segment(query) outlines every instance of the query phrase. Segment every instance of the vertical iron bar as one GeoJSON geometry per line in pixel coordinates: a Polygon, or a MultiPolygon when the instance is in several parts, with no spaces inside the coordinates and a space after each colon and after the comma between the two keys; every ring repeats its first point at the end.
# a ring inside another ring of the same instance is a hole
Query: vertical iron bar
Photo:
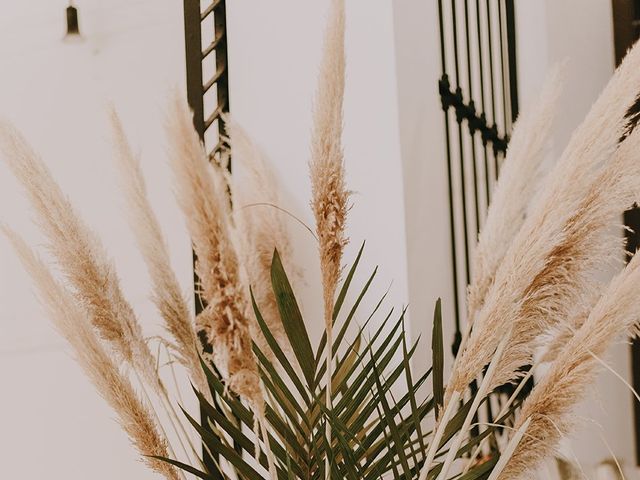
{"type": "MultiPolygon", "coordinates": [[[[453,346],[453,354],[457,355],[461,339],[459,302],[458,281],[458,274],[456,248],[456,232],[454,204],[452,166],[450,141],[450,132],[448,114],[448,108],[443,105],[446,141],[447,172],[449,208],[452,270],[453,281],[455,336],[453,346]]],[[[442,0],[438,0],[439,24],[440,41],[441,49],[440,53],[443,76],[444,81],[446,78],[446,54],[444,24],[442,0]]]]}
{"type": "Polygon", "coordinates": [[[503,134],[506,134],[509,124],[507,108],[509,103],[508,100],[507,90],[508,86],[505,80],[506,79],[505,64],[504,35],[502,0],[497,0],[498,4],[498,22],[499,26],[500,52],[500,61],[502,92],[503,118],[503,134]]]}
{"type": "Polygon", "coordinates": [[[189,105],[193,111],[194,117],[194,127],[201,139],[204,139],[204,103],[203,76],[201,50],[202,38],[200,4],[199,0],[183,0],[184,16],[185,42],[186,66],[187,88],[187,96],[189,105]]]}
{"type": "MultiPolygon", "coordinates": [[[[486,0],[488,34],[488,41],[490,76],[489,80],[491,84],[491,103],[493,127],[496,128],[496,109],[494,73],[493,50],[492,28],[491,27],[492,22],[491,15],[491,0],[486,0]]],[[[494,143],[493,153],[494,151],[494,158],[495,178],[497,179],[499,171],[498,156],[498,151],[494,143]]]]}
{"type": "MultiPolygon", "coordinates": [[[[476,0],[476,10],[477,32],[478,51],[479,73],[480,88],[481,108],[481,117],[486,118],[485,112],[486,106],[485,98],[484,71],[484,65],[482,45],[482,36],[480,12],[480,0],[476,0]]],[[[483,148],[484,169],[486,205],[488,209],[490,202],[490,184],[488,158],[486,141],[482,138],[483,148]]]]}
{"type": "Polygon", "coordinates": [[[518,94],[517,54],[517,41],[515,27],[515,5],[514,0],[505,0],[506,23],[508,55],[509,79],[511,115],[512,123],[515,122],[519,112],[518,94]]]}
{"type": "MultiPolygon", "coordinates": [[[[465,285],[469,282],[470,278],[469,238],[468,229],[467,209],[466,186],[466,180],[464,156],[464,145],[463,138],[462,117],[460,112],[456,112],[456,118],[458,125],[458,135],[460,159],[460,171],[461,193],[464,239],[464,251],[465,277],[465,285]]],[[[457,21],[456,4],[456,0],[451,0],[454,47],[455,72],[456,88],[456,95],[462,99],[462,91],[460,85],[460,75],[459,70],[458,47],[457,21]]]]}
{"type": "MultiPolygon", "coordinates": [[[[474,203],[476,234],[474,237],[475,241],[480,230],[480,215],[477,170],[477,160],[475,144],[475,128],[467,120],[467,126],[471,139],[472,166],[473,170],[474,203]]],[[[469,11],[468,4],[469,0],[464,0],[465,30],[467,64],[469,103],[470,108],[475,111],[475,107],[473,97],[473,87],[470,39],[469,22],[469,11]]]]}
{"type": "MultiPolygon", "coordinates": [[[[226,13],[226,0],[220,0],[214,11],[214,33],[223,32],[223,36],[218,43],[215,49],[216,63],[216,71],[223,71],[216,83],[217,95],[217,102],[218,106],[223,106],[222,110],[225,114],[230,111],[229,91],[228,60],[227,47],[226,13]]],[[[222,121],[218,119],[218,131],[220,139],[225,135],[224,126],[222,121]]],[[[231,168],[231,162],[227,165],[231,168]]]]}

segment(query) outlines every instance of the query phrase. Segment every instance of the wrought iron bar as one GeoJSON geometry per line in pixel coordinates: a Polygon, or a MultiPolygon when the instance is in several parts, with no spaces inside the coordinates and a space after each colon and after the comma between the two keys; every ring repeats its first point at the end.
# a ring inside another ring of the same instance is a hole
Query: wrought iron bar
{"type": "MultiPolygon", "coordinates": [[[[194,126],[212,161],[221,161],[220,155],[226,150],[224,142],[221,138],[224,128],[220,119],[221,115],[229,110],[226,28],[226,12],[224,0],[215,0],[201,12],[200,0],[183,0],[184,16],[186,69],[188,102],[194,114],[193,118],[194,126]],[[203,63],[211,54],[215,55],[216,70],[212,77],[204,82],[203,63]],[[203,25],[205,21],[213,21],[213,38],[206,49],[202,51],[203,37],[203,25]],[[211,114],[206,115],[205,94],[216,86],[216,104],[211,114]],[[212,151],[207,147],[207,132],[217,120],[218,138],[212,151]]],[[[204,463],[213,478],[222,480],[224,478],[218,467],[218,458],[204,447],[202,453],[204,463]]],[[[194,269],[195,310],[197,315],[206,308],[206,303],[199,293],[199,279],[194,269]]],[[[205,351],[211,351],[211,346],[203,332],[198,332],[198,336],[203,345],[205,351]]],[[[207,414],[201,409],[201,417],[206,426],[207,414]]],[[[193,257],[194,267],[197,260],[194,252],[193,257]]],[[[214,400],[216,407],[220,408],[215,399],[214,400]]]]}

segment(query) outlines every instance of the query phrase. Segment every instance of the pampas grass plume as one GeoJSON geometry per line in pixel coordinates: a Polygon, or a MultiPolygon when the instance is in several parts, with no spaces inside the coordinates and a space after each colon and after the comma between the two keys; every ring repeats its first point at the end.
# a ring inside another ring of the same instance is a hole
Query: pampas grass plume
{"type": "Polygon", "coordinates": [[[452,373],[449,389],[463,391],[487,363],[501,338],[494,332],[511,331],[511,340],[503,357],[505,361],[497,371],[494,386],[514,380],[520,367],[530,362],[541,335],[568,318],[574,305],[584,300],[586,292],[590,293],[595,271],[607,266],[623,246],[610,231],[619,223],[618,214],[633,204],[636,186],[640,180],[633,157],[624,154],[614,155],[619,141],[628,128],[626,114],[635,101],[640,88],[640,47],[636,46],[629,53],[581,125],[574,134],[558,163],[549,176],[542,194],[513,241],[496,273],[495,279],[474,322],[471,335],[452,373]],[[617,240],[620,248],[617,252],[614,247],[617,240]]]}
{"type": "Polygon", "coordinates": [[[104,348],[99,340],[81,308],[79,308],[73,296],[52,277],[49,271],[17,234],[7,228],[2,228],[3,232],[9,239],[21,261],[36,285],[41,299],[56,327],[73,348],[78,362],[101,395],[116,413],[120,424],[148,466],[169,480],[181,478],[175,468],[165,462],[152,457],[169,457],[166,439],[160,434],[149,410],[136,393],[130,382],[122,373],[118,366],[104,348]]]}
{"type": "Polygon", "coordinates": [[[111,110],[111,122],[117,163],[129,211],[129,221],[134,232],[139,249],[144,258],[153,285],[153,300],[165,323],[165,327],[175,340],[172,345],[180,363],[188,369],[195,384],[203,392],[208,392],[207,384],[200,362],[199,354],[200,350],[190,312],[174,272],[170,265],[170,259],[167,246],[156,217],[149,202],[145,183],[138,159],[134,155],[125,134],[120,120],[116,112],[111,110]]]}
{"type": "Polygon", "coordinates": [[[36,214],[39,225],[48,239],[48,246],[59,266],[74,289],[74,293],[88,313],[94,326],[100,334],[123,359],[136,369],[149,385],[158,391],[163,389],[155,368],[155,359],[148,347],[137,319],[130,305],[124,297],[113,263],[107,256],[99,240],[82,221],[41,160],[17,131],[10,124],[1,124],[0,129],[0,148],[4,151],[7,163],[17,178],[23,185],[36,214]]]}

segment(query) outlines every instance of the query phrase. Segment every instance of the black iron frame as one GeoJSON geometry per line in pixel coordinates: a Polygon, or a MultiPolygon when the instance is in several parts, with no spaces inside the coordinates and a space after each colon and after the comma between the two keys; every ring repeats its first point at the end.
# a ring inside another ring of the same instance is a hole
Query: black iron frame
{"type": "MultiPolygon", "coordinates": [[[[224,138],[224,126],[220,117],[230,109],[229,94],[227,40],[226,5],[225,0],[213,0],[205,9],[201,10],[200,0],[183,0],[184,16],[187,98],[193,113],[194,126],[212,161],[222,161],[225,153],[228,157],[228,150],[224,138]],[[203,64],[211,55],[215,56],[215,73],[205,81],[203,64]],[[216,91],[216,101],[211,112],[206,112],[205,95],[215,87],[216,91]],[[203,49],[203,22],[213,22],[213,34],[203,49]],[[210,128],[217,128],[217,144],[211,148],[206,141],[206,134],[210,128]]],[[[217,478],[224,478],[218,467],[218,463],[203,446],[203,461],[209,472],[217,478]]],[[[206,303],[199,293],[199,280],[194,267],[195,310],[197,315],[206,308],[206,303]]],[[[205,350],[212,351],[208,341],[202,332],[197,332],[205,350]]],[[[201,410],[200,414],[206,426],[206,413],[201,410]]],[[[195,266],[196,257],[194,252],[193,261],[195,266]]]]}

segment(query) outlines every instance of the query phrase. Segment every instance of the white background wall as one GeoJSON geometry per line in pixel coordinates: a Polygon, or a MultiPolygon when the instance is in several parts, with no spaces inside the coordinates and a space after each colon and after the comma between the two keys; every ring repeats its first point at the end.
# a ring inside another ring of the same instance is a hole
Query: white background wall
{"type": "MultiPolygon", "coordinates": [[[[166,93],[184,80],[181,1],[162,1],[86,0],[78,2],[85,42],[77,45],[62,44],[66,1],[43,0],[26,2],[0,2],[0,116],[15,122],[43,157],[86,221],[98,232],[119,267],[125,292],[140,314],[149,336],[158,332],[158,319],[149,301],[146,272],[128,230],[111,157],[106,108],[113,101],[141,154],[144,168],[150,179],[149,188],[172,248],[173,262],[188,292],[191,256],[190,245],[173,199],[164,149],[162,122],[166,93]]],[[[4,238],[0,238],[0,418],[0,477],[10,479],[96,479],[155,478],[140,463],[110,411],[76,365],[68,348],[51,328],[34,296],[31,283],[17,262],[4,238]]],[[[23,195],[7,169],[0,163],[0,220],[24,234],[30,243],[39,247],[43,241],[31,224],[32,216],[23,195]]]]}
{"type": "MultiPolygon", "coordinates": [[[[78,0],[85,43],[77,45],[62,44],[64,0],[35,0],[4,5],[0,25],[0,115],[17,123],[42,156],[89,224],[98,231],[119,267],[126,293],[135,306],[149,334],[157,332],[158,319],[147,298],[146,273],[127,229],[110,155],[105,105],[113,100],[141,155],[152,198],[170,242],[174,264],[188,293],[191,279],[189,242],[173,200],[164,147],[162,120],[168,91],[185,83],[181,2],[177,0],[98,1],[78,0]]],[[[388,305],[410,304],[413,335],[422,334],[425,347],[419,350],[418,367],[428,359],[431,315],[435,297],[443,296],[446,317],[451,318],[451,280],[442,116],[436,89],[439,67],[436,2],[390,2],[382,0],[349,0],[347,10],[347,48],[348,66],[345,109],[345,153],[349,186],[354,193],[348,228],[352,241],[346,257],[351,260],[362,240],[368,240],[360,280],[379,262],[381,269],[368,306],[393,282],[388,305]]],[[[33,298],[31,284],[0,237],[0,375],[4,386],[0,400],[0,458],[6,478],[85,478],[87,470],[100,466],[91,478],[153,478],[139,463],[109,411],[86,381],[33,298]]],[[[237,0],[228,4],[231,111],[272,160],[284,189],[287,208],[311,225],[307,168],[311,110],[327,2],[253,2],[237,0]]],[[[517,1],[521,105],[531,101],[551,64],[570,56],[569,85],[562,102],[562,118],[554,141],[553,154],[558,153],[612,71],[613,59],[609,2],[603,0],[517,1]]],[[[607,426],[607,440],[628,464],[632,462],[630,395],[610,376],[602,379],[606,411],[593,403],[586,411],[607,426]]],[[[298,286],[308,323],[317,333],[322,328],[314,241],[304,229],[292,222],[298,263],[304,264],[306,283],[298,286]]],[[[33,227],[25,200],[6,169],[0,168],[0,220],[13,226],[37,246],[42,240],[33,227]]],[[[590,425],[574,447],[586,467],[608,454],[590,425]]],[[[615,367],[627,375],[626,346],[615,351],[615,367]]]]}

